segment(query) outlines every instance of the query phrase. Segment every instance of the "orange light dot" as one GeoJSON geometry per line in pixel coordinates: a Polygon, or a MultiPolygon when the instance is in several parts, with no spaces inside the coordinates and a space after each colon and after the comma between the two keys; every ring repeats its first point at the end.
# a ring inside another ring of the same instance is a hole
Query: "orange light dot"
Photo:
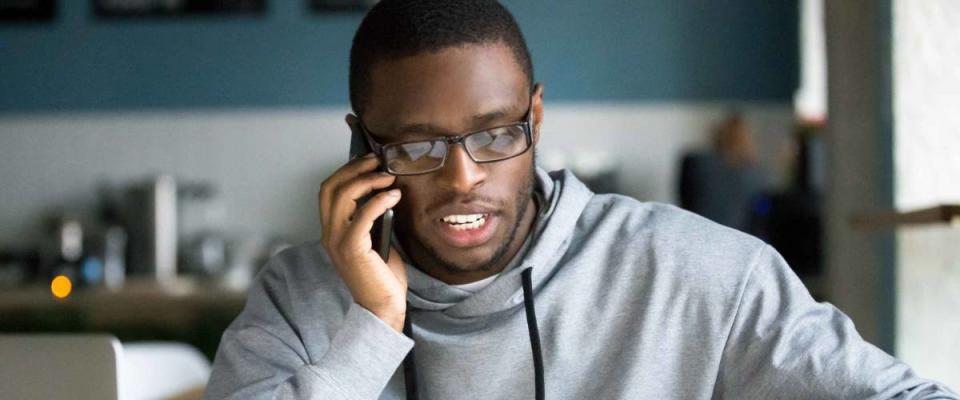
{"type": "Polygon", "coordinates": [[[58,275],[52,280],[51,285],[51,291],[53,295],[57,298],[66,298],[71,293],[72,289],[72,283],[69,278],[63,275],[58,275]]]}

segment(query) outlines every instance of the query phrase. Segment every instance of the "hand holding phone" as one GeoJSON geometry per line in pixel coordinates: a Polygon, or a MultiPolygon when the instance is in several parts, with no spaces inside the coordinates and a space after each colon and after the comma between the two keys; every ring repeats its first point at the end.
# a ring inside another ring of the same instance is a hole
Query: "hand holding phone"
{"type": "MultiPolygon", "coordinates": [[[[381,216],[376,219],[370,233],[374,249],[385,261],[389,260],[389,249],[392,232],[393,212],[392,208],[385,211],[381,216]]],[[[350,160],[367,155],[373,152],[365,136],[360,130],[359,125],[353,124],[351,127],[352,132],[349,154],[350,160]]],[[[378,164],[377,170],[385,172],[386,170],[382,165],[378,164]]],[[[366,202],[367,198],[359,200],[360,205],[366,202]]],[[[379,193],[380,191],[373,191],[373,194],[379,193]]]]}
{"type": "Polygon", "coordinates": [[[322,231],[322,244],[351,293],[355,302],[367,309],[396,330],[401,333],[406,311],[406,297],[407,283],[405,267],[396,251],[387,244],[386,260],[377,253],[371,233],[376,220],[400,201],[400,192],[396,189],[382,191],[394,183],[395,177],[378,170],[380,160],[370,156],[355,158],[336,171],[320,186],[319,203],[322,231]]]}

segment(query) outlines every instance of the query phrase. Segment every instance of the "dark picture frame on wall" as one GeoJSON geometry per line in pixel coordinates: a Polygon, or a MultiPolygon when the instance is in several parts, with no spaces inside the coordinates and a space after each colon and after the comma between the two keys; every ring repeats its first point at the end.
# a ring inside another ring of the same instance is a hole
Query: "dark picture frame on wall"
{"type": "Polygon", "coordinates": [[[308,4],[311,11],[315,13],[342,12],[353,12],[351,11],[361,12],[365,11],[377,3],[379,0],[308,0],[308,4]]]}
{"type": "Polygon", "coordinates": [[[0,23],[7,22],[39,22],[50,21],[55,17],[56,0],[0,0],[0,23]]]}
{"type": "Polygon", "coordinates": [[[266,10],[266,0],[181,0],[177,1],[161,0],[92,0],[94,13],[97,17],[108,18],[168,17],[203,15],[239,15],[256,16],[263,15],[266,10]]]}

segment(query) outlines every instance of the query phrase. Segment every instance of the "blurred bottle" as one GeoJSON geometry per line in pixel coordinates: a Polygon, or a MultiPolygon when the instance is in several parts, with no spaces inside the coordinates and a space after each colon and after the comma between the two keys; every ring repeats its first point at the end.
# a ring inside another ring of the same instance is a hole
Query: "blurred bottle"
{"type": "Polygon", "coordinates": [[[180,239],[179,264],[180,272],[190,274],[204,278],[209,278],[219,275],[224,269],[227,263],[228,242],[223,232],[224,209],[218,199],[216,187],[208,182],[189,182],[178,185],[178,209],[179,229],[178,234],[180,239]]]}
{"type": "Polygon", "coordinates": [[[84,255],[83,250],[83,227],[79,219],[66,213],[59,213],[48,219],[47,224],[47,233],[41,256],[41,271],[39,275],[40,279],[48,282],[57,276],[64,276],[72,282],[79,282],[81,273],[81,263],[84,255]]]}
{"type": "Polygon", "coordinates": [[[126,195],[124,210],[128,217],[129,253],[129,262],[127,270],[130,275],[141,275],[163,286],[175,284],[177,268],[177,183],[172,175],[159,175],[142,184],[133,186],[126,195]]]}
{"type": "Polygon", "coordinates": [[[39,267],[39,255],[35,249],[28,250],[10,249],[0,249],[0,289],[12,289],[29,283],[36,280],[36,274],[39,267]]]}
{"type": "Polygon", "coordinates": [[[103,273],[102,282],[108,289],[115,290],[122,288],[126,280],[127,268],[127,243],[128,239],[127,228],[129,221],[124,217],[122,196],[118,190],[107,184],[101,184],[99,191],[100,208],[99,215],[102,229],[99,233],[99,249],[98,254],[102,257],[103,265],[103,273]]]}

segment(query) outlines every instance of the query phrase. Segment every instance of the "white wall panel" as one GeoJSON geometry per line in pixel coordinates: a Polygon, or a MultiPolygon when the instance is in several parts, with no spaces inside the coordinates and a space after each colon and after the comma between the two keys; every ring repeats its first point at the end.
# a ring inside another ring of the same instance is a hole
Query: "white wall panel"
{"type": "MultiPolygon", "coordinates": [[[[227,233],[284,234],[296,242],[318,236],[315,198],[319,185],[325,177],[347,158],[348,134],[343,119],[347,109],[277,110],[48,114],[0,117],[0,246],[25,246],[40,237],[42,216],[54,210],[64,208],[89,217],[98,181],[123,182],[142,179],[158,173],[171,173],[180,179],[213,181],[219,188],[227,233]]],[[[547,104],[540,154],[601,154],[619,162],[624,192],[645,200],[672,201],[679,158],[684,150],[705,144],[708,130],[728,108],[721,104],[547,104]]],[[[794,118],[788,104],[741,106],[756,129],[766,166],[778,167],[777,154],[794,118]]]]}

